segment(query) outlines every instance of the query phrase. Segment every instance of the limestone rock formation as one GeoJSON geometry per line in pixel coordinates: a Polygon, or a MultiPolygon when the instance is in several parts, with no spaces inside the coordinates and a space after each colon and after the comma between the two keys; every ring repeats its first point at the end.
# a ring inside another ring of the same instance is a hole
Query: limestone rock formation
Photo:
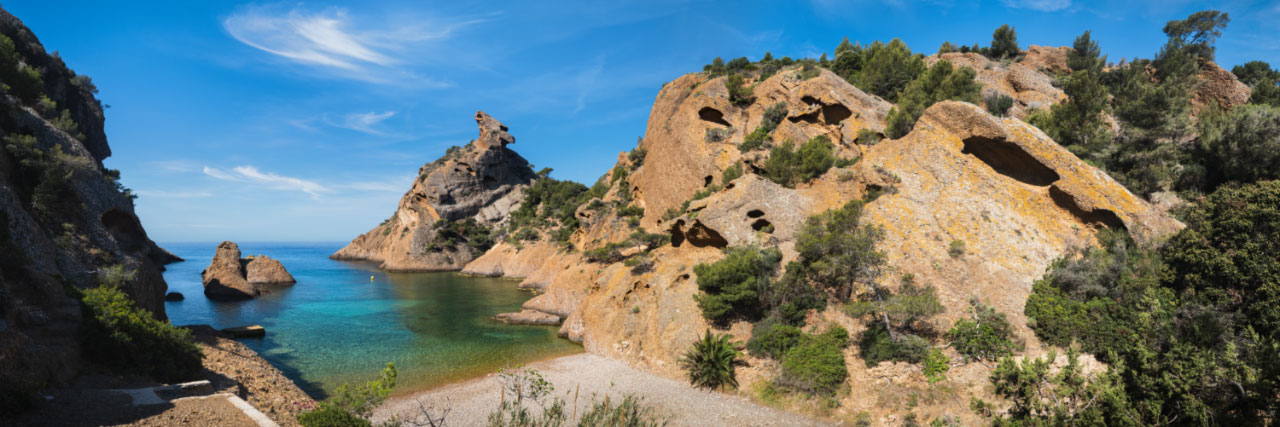
{"type": "Polygon", "coordinates": [[[1199,65],[1199,71],[1196,77],[1199,83],[1192,93],[1192,107],[1194,112],[1198,113],[1208,108],[1217,108],[1228,110],[1235,106],[1247,103],[1251,95],[1251,89],[1243,83],[1231,72],[1210,61],[1202,61],[1199,65]]]}
{"type": "Polygon", "coordinates": [[[246,277],[247,281],[251,284],[293,284],[297,282],[292,275],[285,269],[281,262],[264,255],[257,255],[255,256],[246,257],[247,263],[245,263],[246,277]]]}
{"type": "Polygon", "coordinates": [[[242,258],[240,249],[234,242],[224,241],[218,247],[209,267],[202,272],[202,277],[206,296],[212,299],[245,299],[259,296],[262,292],[258,285],[290,285],[297,282],[279,261],[263,255],[257,255],[242,258]]]}
{"type": "Polygon", "coordinates": [[[235,243],[228,241],[223,241],[218,247],[209,267],[202,272],[202,277],[205,295],[212,299],[244,299],[258,296],[262,293],[246,279],[245,267],[241,260],[241,251],[235,243]]]}
{"type": "Polygon", "coordinates": [[[380,268],[391,271],[421,271],[458,270],[480,254],[464,242],[441,238],[436,222],[445,220],[453,222],[471,220],[482,226],[490,226],[502,222],[523,200],[521,191],[537,177],[526,160],[506,146],[515,142],[505,125],[483,112],[477,112],[475,118],[479,128],[479,136],[466,146],[450,148],[442,158],[422,166],[409,191],[402,198],[396,211],[387,221],[355,239],[348,245],[332,255],[333,259],[379,262],[380,268]]]}
{"type": "Polygon", "coordinates": [[[29,28],[8,12],[0,9],[0,33],[11,40],[22,65],[37,70],[41,81],[23,87],[22,82],[5,81],[9,86],[0,97],[0,179],[0,393],[30,391],[39,387],[63,384],[78,372],[80,364],[78,337],[81,320],[80,304],[63,289],[67,285],[82,289],[95,287],[107,279],[118,282],[129,298],[161,320],[165,318],[163,301],[167,287],[161,274],[164,264],[181,260],[158,247],[149,237],[135,214],[131,197],[116,184],[118,172],[107,170],[101,162],[111,154],[103,128],[103,111],[89,77],[75,75],[57,55],[50,55],[29,28]],[[56,103],[57,111],[41,107],[37,101],[17,97],[19,92],[43,96],[56,103]],[[54,120],[65,112],[70,121],[54,120]]]}
{"type": "Polygon", "coordinates": [[[990,59],[978,53],[962,53],[956,52],[929,56],[924,59],[931,66],[941,59],[945,59],[957,67],[970,67],[976,71],[976,80],[983,85],[982,94],[984,98],[993,94],[1003,94],[1012,97],[1015,102],[1008,114],[1013,117],[1023,118],[1033,109],[1045,109],[1066,100],[1066,96],[1061,89],[1054,86],[1054,78],[1048,73],[1064,71],[1065,65],[1065,48],[1043,48],[1037,47],[1017,62],[1004,62],[990,59]]]}

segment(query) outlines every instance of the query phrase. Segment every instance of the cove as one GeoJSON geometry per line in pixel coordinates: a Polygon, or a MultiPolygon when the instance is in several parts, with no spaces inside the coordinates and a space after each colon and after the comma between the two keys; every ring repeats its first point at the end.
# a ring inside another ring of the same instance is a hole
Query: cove
{"type": "Polygon", "coordinates": [[[201,274],[212,258],[218,242],[162,244],[164,248],[187,260],[166,266],[164,277],[171,291],[184,293],[186,300],[165,302],[167,315],[174,325],[207,324],[220,328],[258,323],[268,330],[264,338],[238,340],[259,353],[314,398],[321,399],[343,382],[360,383],[373,379],[389,361],[395,363],[399,371],[396,394],[407,393],[492,372],[500,368],[583,351],[580,346],[556,336],[557,327],[509,325],[491,319],[494,314],[519,310],[520,305],[534,295],[509,280],[465,276],[454,273],[386,273],[369,264],[329,260],[327,256],[341,247],[342,243],[239,243],[243,255],[264,254],[280,260],[299,282],[295,286],[275,287],[255,300],[233,302],[211,301],[204,296],[201,274]]]}

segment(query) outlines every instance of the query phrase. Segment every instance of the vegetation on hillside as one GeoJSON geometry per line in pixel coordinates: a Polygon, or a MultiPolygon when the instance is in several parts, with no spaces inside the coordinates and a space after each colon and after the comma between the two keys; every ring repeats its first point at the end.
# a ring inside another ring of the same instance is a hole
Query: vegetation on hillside
{"type": "Polygon", "coordinates": [[[133,274],[118,266],[111,269],[105,274],[102,286],[82,291],[69,287],[69,291],[80,298],[83,315],[81,338],[84,353],[88,360],[121,372],[137,373],[170,383],[190,381],[198,377],[202,368],[203,354],[195,344],[189,331],[155,319],[150,312],[138,307],[120,288],[133,279],[133,274]]]}

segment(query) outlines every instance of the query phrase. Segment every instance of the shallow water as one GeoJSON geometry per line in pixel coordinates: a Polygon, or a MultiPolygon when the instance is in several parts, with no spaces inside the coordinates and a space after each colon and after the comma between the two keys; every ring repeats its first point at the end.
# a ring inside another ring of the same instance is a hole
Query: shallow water
{"type": "Polygon", "coordinates": [[[375,378],[387,362],[394,362],[399,370],[396,393],[427,388],[489,372],[502,367],[582,351],[582,347],[556,336],[557,327],[508,325],[491,319],[491,315],[516,310],[534,294],[518,289],[515,281],[464,276],[453,273],[388,273],[377,270],[374,265],[330,260],[326,257],[344,245],[340,243],[240,243],[243,255],[264,254],[280,260],[298,282],[295,286],[275,287],[257,299],[237,302],[212,301],[204,297],[200,274],[213,257],[217,243],[178,243],[160,245],[188,261],[168,265],[164,275],[170,290],[184,293],[186,300],[166,303],[166,313],[174,325],[209,324],[216,328],[256,324],[267,328],[265,338],[241,339],[318,400],[344,382],[363,382],[375,378]]]}

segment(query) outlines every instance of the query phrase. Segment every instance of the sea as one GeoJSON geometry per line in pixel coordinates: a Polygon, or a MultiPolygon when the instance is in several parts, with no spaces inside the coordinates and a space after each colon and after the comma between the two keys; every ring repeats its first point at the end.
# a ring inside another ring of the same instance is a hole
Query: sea
{"type": "Polygon", "coordinates": [[[389,361],[398,369],[396,395],[422,390],[538,360],[582,352],[582,346],[556,336],[557,326],[509,325],[492,319],[495,314],[514,311],[535,294],[518,288],[515,280],[475,277],[450,272],[428,273],[391,273],[378,270],[375,264],[332,260],[327,258],[345,243],[238,243],[243,256],[262,254],[279,260],[298,282],[292,286],[271,286],[260,298],[243,301],[213,301],[204,296],[201,275],[215,253],[218,242],[160,244],[186,261],[167,265],[164,274],[169,290],[184,293],[185,300],[165,302],[165,309],[172,325],[208,324],[218,329],[246,325],[263,325],[266,337],[237,339],[270,362],[316,400],[324,399],[342,383],[362,384],[376,378],[389,361]]]}

